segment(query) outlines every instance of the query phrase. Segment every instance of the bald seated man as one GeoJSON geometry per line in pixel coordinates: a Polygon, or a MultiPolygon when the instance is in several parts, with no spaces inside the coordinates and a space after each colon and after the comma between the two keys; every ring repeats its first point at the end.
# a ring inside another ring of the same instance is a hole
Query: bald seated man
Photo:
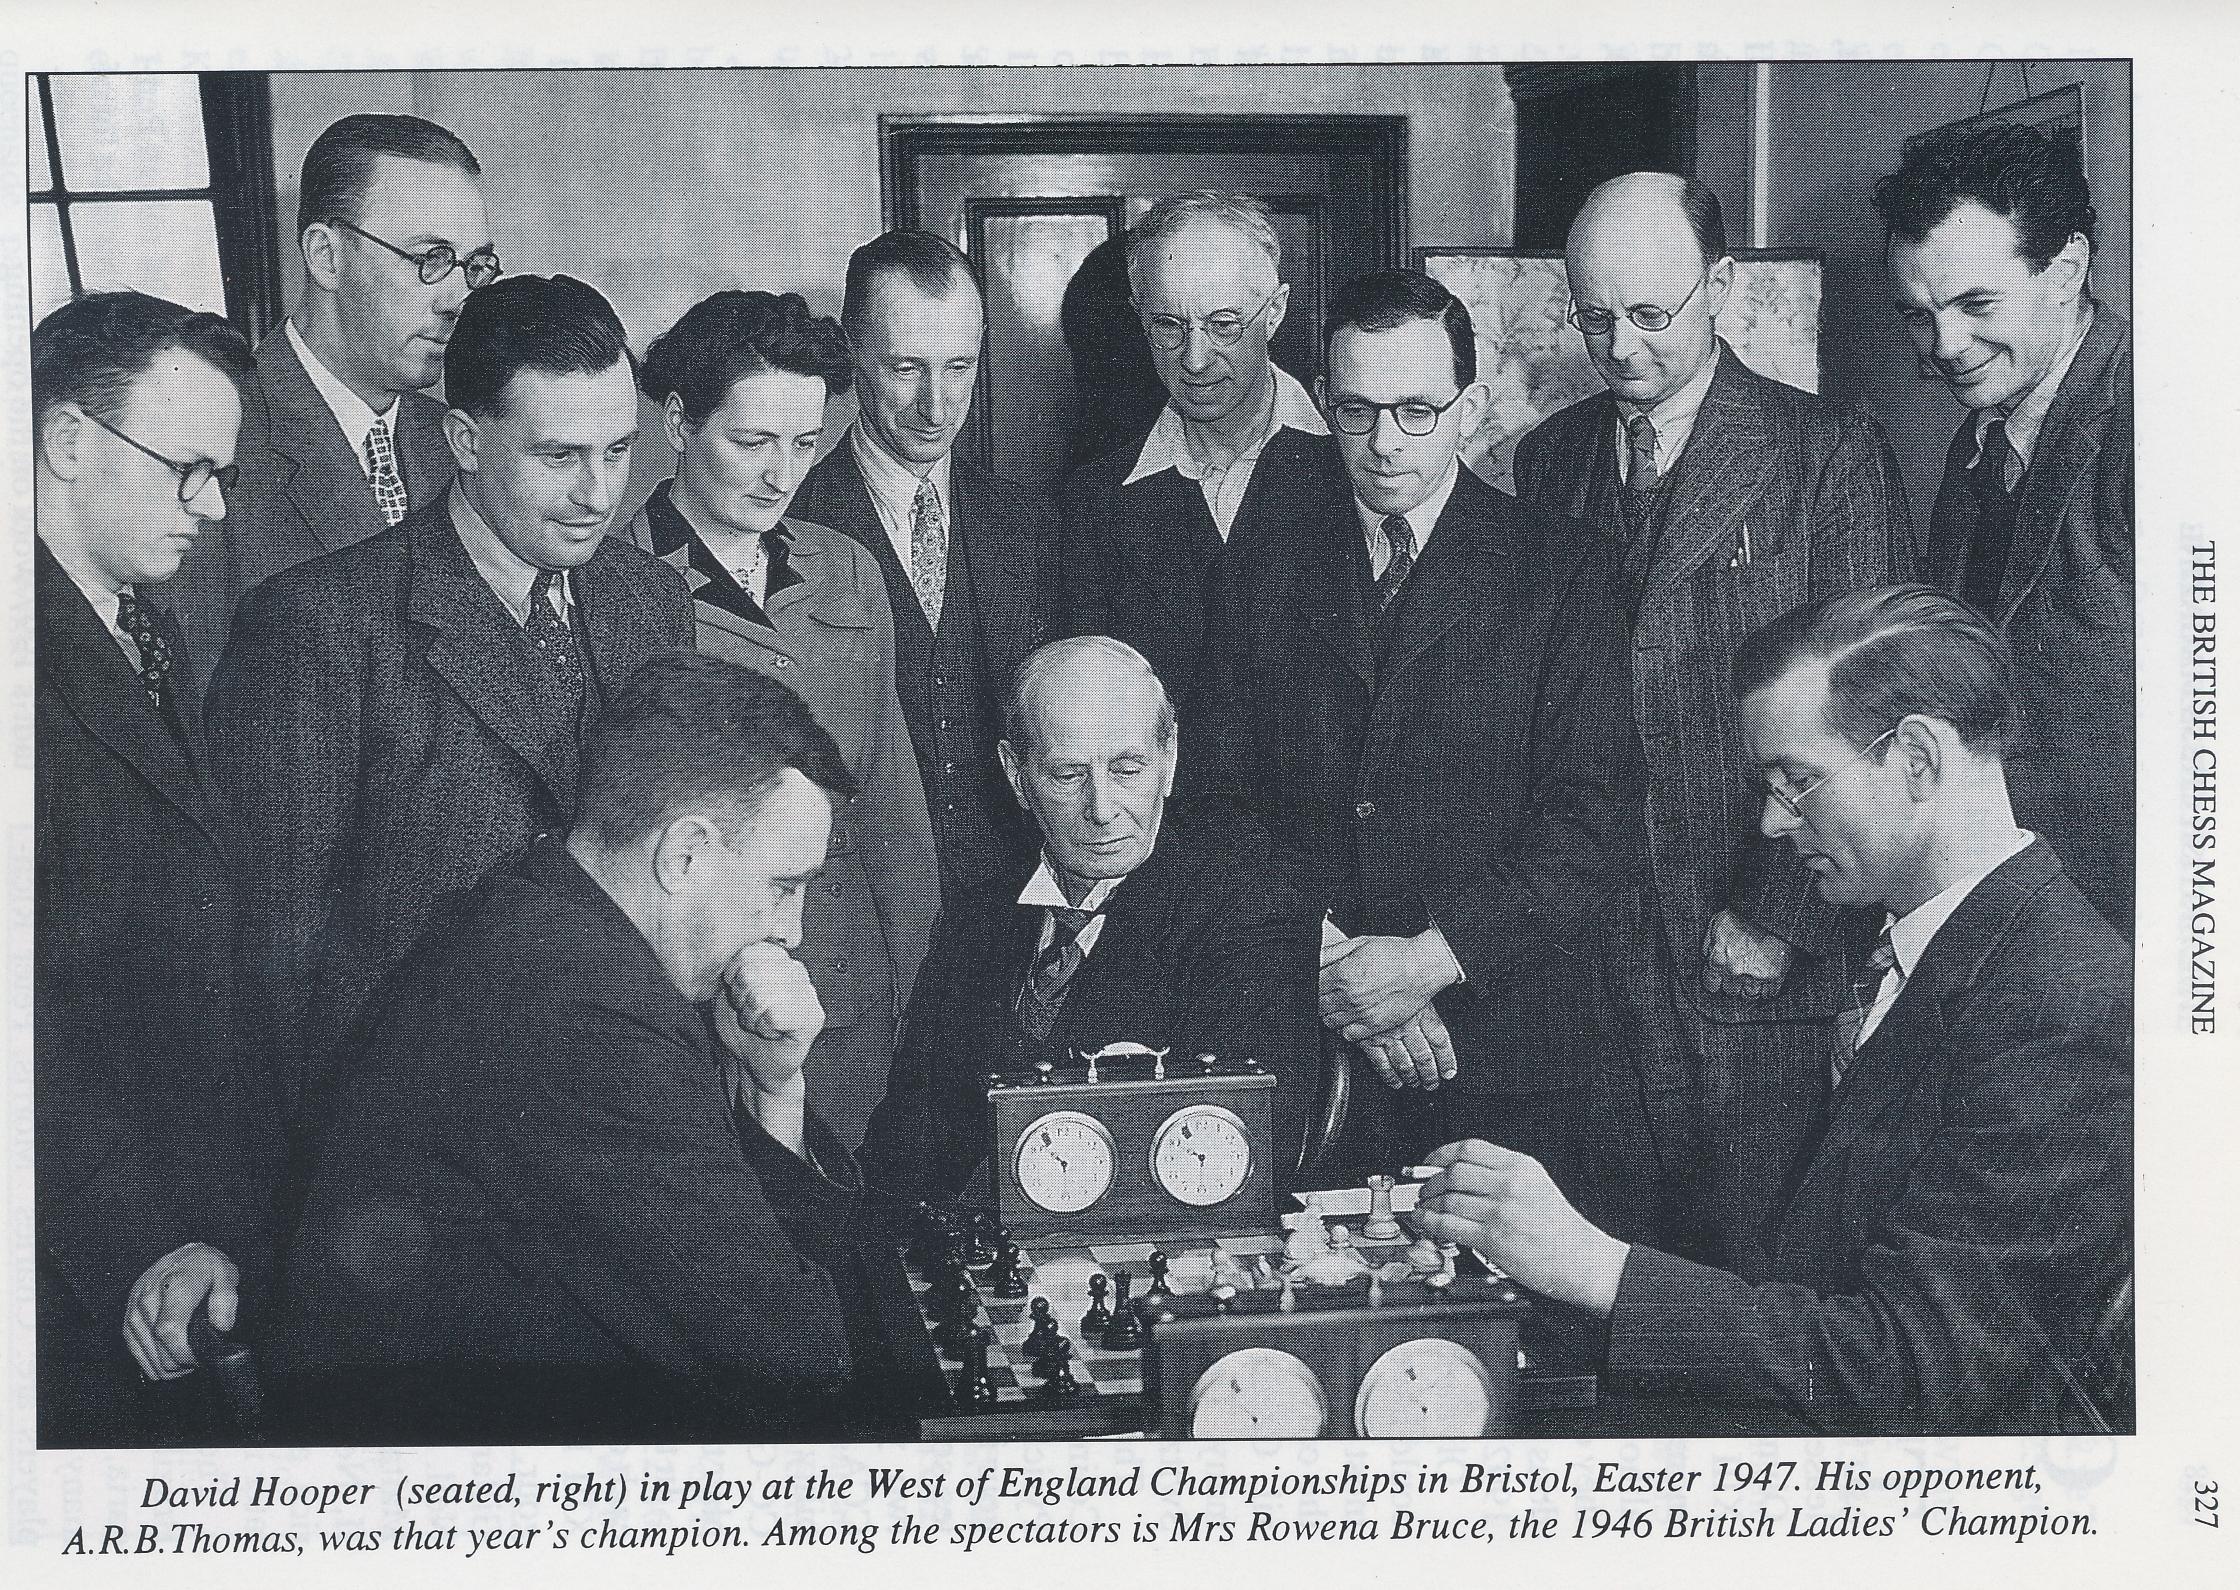
{"type": "Polygon", "coordinates": [[[1910,518],[1893,448],[1871,416],[1753,373],[1718,334],[1715,321],[1737,289],[1718,200],[1707,186],[1672,175],[1639,171],[1596,187],[1568,234],[1570,318],[1607,390],[1549,418],[1519,442],[1515,474],[1522,501],[1586,521],[1611,547],[1631,636],[1631,699],[1647,762],[1648,875],[1615,912],[1607,984],[1634,1046],[1589,1082],[1608,1182],[1635,1191],[1629,1230],[1751,1271],[1763,1262],[1762,1231],[1777,1186],[1823,1103],[1830,1022],[1847,995],[1835,953],[1846,926],[1793,852],[1757,832],[1741,737],[1725,685],[1730,664],[1748,631],[1800,603],[1905,577],[1911,565],[1910,518]]]}
{"type": "Polygon", "coordinates": [[[1256,828],[1224,812],[1168,805],[1179,761],[1175,713],[1157,673],[1134,648],[1106,636],[1056,640],[1033,652],[1014,679],[998,753],[1007,782],[1042,839],[1034,866],[948,901],[936,925],[883,1101],[860,1149],[867,1180],[905,1198],[948,1198],[966,1189],[988,1154],[984,1079],[1123,1041],[1231,1060],[1256,1059],[1277,1075],[1275,1172],[1280,1182],[1296,1168],[1316,1080],[1319,913],[1270,871],[1268,842],[1256,828]]]}

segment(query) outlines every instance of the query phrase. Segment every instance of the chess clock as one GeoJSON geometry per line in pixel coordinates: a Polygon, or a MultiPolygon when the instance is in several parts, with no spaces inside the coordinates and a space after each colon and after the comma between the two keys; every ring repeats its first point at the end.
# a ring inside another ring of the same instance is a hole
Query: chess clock
{"type": "Polygon", "coordinates": [[[1061,1068],[1046,1060],[1027,1076],[991,1076],[986,1094],[991,1136],[990,1168],[999,1220],[1021,1241],[1059,1233],[1074,1241],[1130,1239],[1184,1240],[1267,1230],[1274,1221],[1273,1075],[1251,1059],[1230,1063],[1209,1055],[1169,1067],[1165,1052],[1121,1043],[1061,1068]]]}
{"type": "Polygon", "coordinates": [[[1419,1438],[1496,1436],[1513,1431],[1518,1407],[1517,1346],[1526,1303],[1507,1279],[1478,1276],[1439,1289],[1408,1281],[1371,1294],[1365,1282],[1331,1290],[1303,1289],[1286,1310],[1265,1292],[1226,1300],[1194,1296],[1172,1300],[1153,1318],[1144,1352],[1145,1413],[1150,1434],[1170,1438],[1419,1438]]]}

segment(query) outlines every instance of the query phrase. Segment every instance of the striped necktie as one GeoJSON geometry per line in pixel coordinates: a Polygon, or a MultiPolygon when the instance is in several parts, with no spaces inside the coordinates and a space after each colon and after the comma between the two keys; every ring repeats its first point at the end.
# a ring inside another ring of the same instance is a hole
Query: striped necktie
{"type": "Polygon", "coordinates": [[[1389,546],[1389,558],[1384,572],[1376,579],[1375,592],[1377,608],[1380,614],[1390,607],[1407,579],[1416,560],[1416,543],[1411,524],[1405,515],[1387,515],[1380,524],[1389,546]]]}
{"type": "Polygon", "coordinates": [[[1046,1040],[1053,1029],[1067,989],[1086,957],[1078,941],[1088,924],[1102,913],[1069,907],[1046,907],[1046,917],[1051,937],[1037,955],[1022,986],[1017,1010],[1022,1024],[1038,1042],[1046,1040]]]}
{"type": "Polygon", "coordinates": [[[1859,1045],[1861,1031],[1887,976],[1898,965],[1889,931],[1886,926],[1861,971],[1851,980],[1849,1007],[1837,1015],[1834,1046],[1831,1056],[1831,1084],[1839,1087],[1859,1045]]]}

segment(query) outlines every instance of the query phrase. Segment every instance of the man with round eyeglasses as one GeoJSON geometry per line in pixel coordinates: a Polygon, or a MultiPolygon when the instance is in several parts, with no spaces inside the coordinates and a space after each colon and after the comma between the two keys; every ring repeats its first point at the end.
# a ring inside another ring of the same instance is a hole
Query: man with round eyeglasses
{"type": "Polygon", "coordinates": [[[402,114],[344,116],[320,134],[304,157],[297,213],[303,288],[290,318],[263,340],[243,423],[240,490],[224,527],[191,554],[170,596],[196,656],[195,690],[203,690],[230,635],[233,612],[246,592],[284,568],[364,539],[441,496],[455,472],[442,432],[443,405],[433,396],[453,327],[466,297],[502,274],[480,189],[480,166],[466,145],[440,125],[402,114]]]}
{"type": "Polygon", "coordinates": [[[37,1127],[37,1439],[48,1447],[170,1444],[191,1430],[195,1396],[187,1324],[201,1306],[220,1330],[252,1323],[270,1267],[272,1174],[278,1150],[272,1089],[235,966],[238,842],[212,779],[197,704],[184,687],[188,642],[155,598],[189,547],[229,513],[242,390],[255,371],[247,343],[221,319],[134,291],[88,294],[54,311],[33,330],[36,684],[33,1028],[37,1127]]]}
{"type": "Polygon", "coordinates": [[[1071,634],[1105,634],[1123,640],[1146,656],[1184,710],[1198,670],[1210,581],[1227,550],[1314,510],[1312,505],[1343,489],[1323,438],[1328,429],[1301,383],[1271,361],[1269,349],[1290,305],[1278,238],[1266,204],[1248,196],[1195,192],[1160,200],[1127,235],[1130,294],[1169,401],[1144,435],[1074,470],[1063,485],[1063,527],[1057,564],[1062,626],[1071,634]]]}
{"type": "Polygon", "coordinates": [[[1774,1186],[1820,1106],[1830,1025],[1842,1001],[1835,908],[1815,896],[1802,861],[1758,834],[1725,674],[1747,631],[1805,600],[1901,577],[1911,568],[1911,525],[1893,448],[1871,416],[1753,373],[1718,335],[1717,318],[1738,292],[1716,195],[1696,181],[1642,171],[1609,180],[1590,194],[1568,237],[1569,317],[1607,390],[1550,417],[1518,443],[1515,478],[1520,499],[1583,520],[1617,562],[1617,595],[1631,624],[1631,699],[1648,764],[1648,875],[1614,913],[1607,989],[1634,1050],[1598,1073],[1593,1112],[1615,1182],[1638,1195],[1624,1218],[1642,1233],[1750,1268],[1774,1186]]]}

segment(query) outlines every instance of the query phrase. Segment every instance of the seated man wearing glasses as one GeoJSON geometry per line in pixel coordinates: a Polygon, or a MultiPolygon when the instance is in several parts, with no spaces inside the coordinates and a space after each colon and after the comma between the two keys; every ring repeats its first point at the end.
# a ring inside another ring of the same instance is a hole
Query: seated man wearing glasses
{"type": "Polygon", "coordinates": [[[1429,1157],[1445,1170],[1425,1187],[1423,1219],[1435,1237],[1471,1244],[1531,1288],[1590,1315],[1607,1366],[1602,1421],[1637,1407],[1657,1433],[2080,1433],[2130,1429],[2131,973],[2129,949],[2073,884],[2051,846],[2014,823],[2003,753],[2019,723],[2011,649],[1982,617],[1947,595],[1914,584],[1819,599],[1772,622],[1743,641],[1731,674],[1748,761],[1762,779],[1762,833],[1793,848],[1822,899],[1882,914],[1880,942],[1847,968],[1856,991],[1833,1051],[1831,1104],[1781,1188],[1763,1275],[1750,1278],[1616,1239],[1580,1216],[1531,1159],[1481,1141],[1450,1144],[1429,1157]]]}
{"type": "Polygon", "coordinates": [[[1146,434],[1079,468],[1065,481],[1058,576],[1061,624],[1073,635],[1102,634],[1125,641],[1147,658],[1184,712],[1196,675],[1211,577],[1226,548],[1312,513],[1339,486],[1325,426],[1300,383],[1270,361],[1269,345],[1285,315],[1289,288],[1280,278],[1280,246],[1266,207],[1251,197],[1195,192],[1160,200],[1128,234],[1127,265],[1131,292],[1169,399],[1146,434]]]}
{"type": "Polygon", "coordinates": [[[194,548],[166,596],[188,636],[198,700],[230,634],[233,611],[249,589],[286,567],[364,539],[441,496],[455,473],[442,430],[443,405],[429,393],[441,377],[444,351],[465,296],[499,275],[473,153],[450,131],[416,117],[356,113],[328,126],[304,155],[297,222],[305,275],[296,310],[258,349],[258,370],[246,402],[239,454],[243,479],[225,520],[194,548]]]}
{"type": "Polygon", "coordinates": [[[1608,898],[1633,882],[1640,850],[1641,759],[1624,686],[1623,623],[1610,592],[1611,558],[1573,523],[1519,505],[1459,465],[1460,450],[1487,406],[1468,310],[1424,274],[1386,270],[1344,284],[1328,307],[1325,402],[1351,486],[1232,554],[1217,588],[1184,765],[1204,768],[1203,787],[1242,801],[1292,861],[1297,886],[1330,914],[1318,992],[1324,1025],[1359,1046],[1384,1088],[1356,1087],[1348,1169],[1400,1164],[1455,1136],[1484,1135],[1535,1154],[1573,1195],[1595,1203],[1598,1173],[1586,1153],[1582,1079],[1595,1036],[1594,946],[1608,898]]]}
{"type": "Polygon", "coordinates": [[[1522,501],[1588,521],[1612,549],[1632,638],[1628,691],[1648,762],[1648,871],[1614,915],[1608,983],[1634,1050],[1595,1072],[1593,1111],[1617,1151],[1636,1207],[1613,1214],[1633,1230],[1748,1269],[1778,1181],[1821,1106],[1829,1025],[1844,990],[1832,956],[1837,912],[1813,895],[1802,860],[1754,831],[1740,741],[1723,683],[1737,644],[1751,628],[1808,599],[1903,578],[1910,570],[1910,522],[1894,454],[1880,426],[1864,413],[1752,373],[1714,331],[1735,284],[1717,199],[1706,187],[1668,174],[1631,173],[1591,193],[1568,237],[1571,319],[1608,390],[1552,416],[1517,445],[1515,486],[1522,501]]]}

